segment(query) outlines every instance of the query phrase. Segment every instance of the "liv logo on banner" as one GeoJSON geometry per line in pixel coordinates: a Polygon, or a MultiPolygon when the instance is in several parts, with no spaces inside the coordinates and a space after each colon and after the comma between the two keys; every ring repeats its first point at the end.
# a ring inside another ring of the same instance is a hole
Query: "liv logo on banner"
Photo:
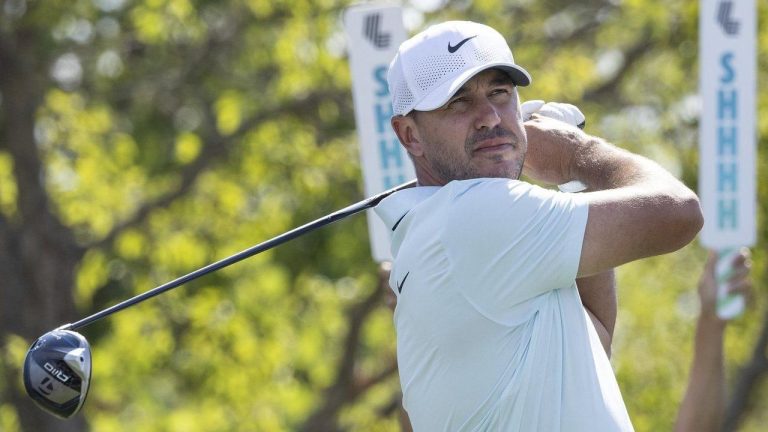
{"type": "Polygon", "coordinates": [[[719,257],[716,270],[719,287],[718,292],[717,312],[723,318],[728,319],[739,315],[744,309],[744,297],[728,295],[725,288],[730,274],[731,264],[739,247],[754,245],[756,238],[756,43],[756,10],[754,0],[700,0],[700,92],[702,107],[699,130],[700,140],[699,189],[705,222],[700,241],[704,246],[718,251],[719,257]]]}
{"type": "Polygon", "coordinates": [[[730,36],[734,36],[738,35],[739,27],[739,22],[732,19],[731,14],[733,3],[732,1],[720,1],[718,9],[717,19],[722,28],[724,32],[730,36]]]}
{"type": "Polygon", "coordinates": [[[365,37],[378,49],[387,49],[390,45],[390,33],[380,33],[379,26],[381,19],[381,14],[376,12],[370,13],[365,16],[365,30],[364,28],[365,37]]]}
{"type": "MultiPolygon", "coordinates": [[[[360,148],[360,155],[363,171],[366,196],[371,196],[415,178],[415,173],[410,160],[390,126],[390,119],[393,113],[386,78],[388,67],[399,46],[407,38],[403,24],[401,8],[394,6],[381,7],[361,5],[347,9],[344,16],[344,24],[347,37],[352,78],[356,125],[360,148]]],[[[390,246],[390,231],[370,209],[367,218],[373,257],[379,262],[391,259],[390,246]]]]}

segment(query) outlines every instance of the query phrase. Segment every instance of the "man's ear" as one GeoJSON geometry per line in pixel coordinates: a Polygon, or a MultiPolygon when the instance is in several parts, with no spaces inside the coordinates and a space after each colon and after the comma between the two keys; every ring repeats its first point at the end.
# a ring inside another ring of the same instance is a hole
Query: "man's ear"
{"type": "Polygon", "coordinates": [[[419,157],[423,155],[423,150],[419,134],[414,120],[412,116],[405,116],[399,115],[391,117],[391,125],[400,142],[412,156],[419,157]]]}

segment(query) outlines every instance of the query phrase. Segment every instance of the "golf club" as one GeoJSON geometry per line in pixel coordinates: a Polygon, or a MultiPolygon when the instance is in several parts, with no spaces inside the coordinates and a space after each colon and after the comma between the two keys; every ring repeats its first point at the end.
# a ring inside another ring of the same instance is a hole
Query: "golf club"
{"type": "Polygon", "coordinates": [[[311,231],[375,206],[386,197],[395,192],[416,185],[415,179],[320,218],[211,264],[70,324],[66,324],[44,334],[33,343],[26,355],[23,370],[24,386],[30,397],[44,410],[58,417],[68,418],[74,415],[82,408],[89,388],[91,373],[91,353],[89,344],[85,338],[74,330],[81,328],[112,314],[170,290],[190,281],[238,262],[244,259],[277,246],[311,231]]]}

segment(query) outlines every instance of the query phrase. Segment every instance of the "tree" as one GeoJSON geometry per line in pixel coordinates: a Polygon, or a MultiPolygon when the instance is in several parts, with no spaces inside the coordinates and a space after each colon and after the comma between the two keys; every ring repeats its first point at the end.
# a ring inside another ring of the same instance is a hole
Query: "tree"
{"type": "Polygon", "coordinates": [[[190,422],[207,431],[234,421],[294,428],[319,404],[320,390],[342,381],[362,397],[367,387],[394,376],[391,358],[382,365],[368,359],[393,345],[371,346],[359,338],[381,331],[382,322],[370,324],[379,291],[368,260],[362,220],[309,236],[301,243],[252,260],[247,268],[229,270],[93,327],[86,332],[94,347],[94,389],[83,417],[65,423],[41,414],[19,389],[20,364],[26,345],[45,331],[228,254],[359,198],[348,72],[339,54],[326,49],[338,37],[337,16],[344,4],[317,5],[312,2],[146,2],[129,5],[119,1],[79,2],[65,6],[22,1],[5,3],[2,18],[2,163],[10,169],[3,173],[0,259],[3,281],[2,341],[12,355],[3,358],[3,426],[28,430],[83,430],[86,420],[97,429],[115,427],[135,411],[161,414],[136,421],[144,427],[166,428],[190,422]]]}
{"type": "MultiPolygon", "coordinates": [[[[65,4],[27,0],[5,0],[0,11],[0,339],[0,430],[397,430],[399,394],[390,311],[383,305],[362,216],[328,227],[123,312],[83,330],[93,347],[94,369],[91,393],[82,415],[65,423],[41,413],[22,392],[19,368],[29,344],[42,333],[195,269],[362,198],[344,42],[339,17],[347,1],[76,0],[65,4]]],[[[629,1],[542,2],[481,0],[471,3],[449,0],[427,10],[424,2],[406,5],[412,30],[448,17],[488,22],[506,35],[517,60],[533,73],[534,86],[521,90],[522,97],[577,103],[588,116],[587,130],[666,164],[691,185],[696,185],[696,2],[629,1]]],[[[634,423],[638,431],[670,429],[683,389],[687,362],[693,319],[678,306],[691,294],[704,254],[697,244],[678,253],[626,266],[619,271],[621,307],[613,360],[634,423]]],[[[745,430],[758,430],[764,408],[754,394],[764,391],[766,308],[759,304],[729,334],[728,363],[737,383],[730,413],[745,430]]],[[[756,286],[767,279],[764,252],[768,232],[763,224],[754,253],[756,286]]],[[[759,173],[765,174],[768,121],[761,119],[759,173]]],[[[767,213],[768,191],[760,184],[760,221],[767,213]]],[[[766,46],[760,46],[760,78],[765,78],[766,46]]],[[[764,91],[759,106],[768,105],[764,91]]]]}

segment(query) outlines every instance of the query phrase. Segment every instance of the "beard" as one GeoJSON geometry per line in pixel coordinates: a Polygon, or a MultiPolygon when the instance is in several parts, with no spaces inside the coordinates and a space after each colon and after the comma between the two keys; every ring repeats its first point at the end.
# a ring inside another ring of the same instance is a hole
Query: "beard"
{"type": "Polygon", "coordinates": [[[478,166],[472,156],[478,142],[484,140],[503,137],[508,138],[511,144],[518,150],[521,145],[520,140],[510,131],[498,126],[493,129],[484,129],[472,135],[465,140],[463,153],[444,151],[449,146],[445,143],[435,143],[430,149],[428,157],[435,172],[446,182],[453,180],[463,180],[475,178],[500,178],[519,179],[522,172],[525,155],[524,151],[515,153],[512,160],[505,159],[504,155],[496,154],[485,158],[485,166],[478,166]]]}

